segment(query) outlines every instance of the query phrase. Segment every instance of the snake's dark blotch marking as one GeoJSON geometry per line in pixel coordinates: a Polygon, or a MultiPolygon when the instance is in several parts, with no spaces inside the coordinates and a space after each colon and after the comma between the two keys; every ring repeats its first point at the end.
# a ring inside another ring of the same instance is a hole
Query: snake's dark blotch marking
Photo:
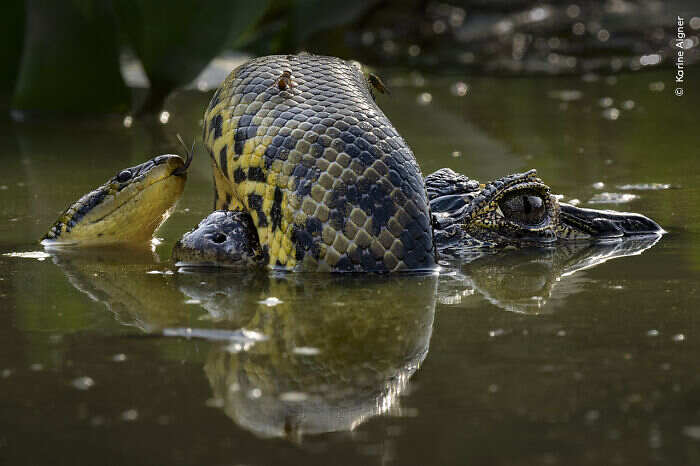
{"type": "Polygon", "coordinates": [[[221,171],[224,175],[224,176],[228,178],[228,163],[227,156],[228,158],[227,150],[227,146],[223,146],[220,151],[219,154],[219,166],[221,167],[221,171]]]}
{"type": "Polygon", "coordinates": [[[210,128],[205,133],[205,144],[215,153],[228,156],[215,161],[215,170],[220,170],[224,176],[215,176],[218,196],[217,208],[242,209],[251,215],[263,248],[267,247],[270,264],[296,270],[370,270],[383,271],[433,268],[435,259],[427,196],[419,168],[411,151],[373,100],[367,79],[356,66],[338,58],[305,55],[296,56],[274,56],[255,59],[234,70],[214,96],[205,116],[210,128]],[[223,205],[223,193],[230,193],[231,201],[223,205]]]}

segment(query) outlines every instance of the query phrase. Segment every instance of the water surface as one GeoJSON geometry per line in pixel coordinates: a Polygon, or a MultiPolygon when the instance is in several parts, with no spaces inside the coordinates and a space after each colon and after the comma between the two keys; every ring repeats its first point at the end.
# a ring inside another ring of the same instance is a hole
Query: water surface
{"type": "MultiPolygon", "coordinates": [[[[680,99],[672,95],[669,70],[613,77],[503,79],[396,75],[392,96],[379,102],[413,149],[425,174],[445,165],[482,181],[532,168],[567,201],[605,200],[594,207],[644,212],[670,232],[659,241],[460,257],[446,261],[440,275],[382,277],[218,272],[209,270],[177,270],[168,260],[173,242],[211,210],[213,192],[209,162],[200,149],[179,208],[158,234],[160,244],[151,249],[52,252],[48,255],[0,256],[0,459],[9,464],[467,464],[691,464],[700,462],[700,379],[698,375],[700,282],[698,134],[693,111],[700,102],[690,91],[680,99]]],[[[0,120],[3,173],[0,183],[0,254],[44,251],[36,242],[65,206],[124,167],[177,149],[175,133],[189,139],[199,136],[201,113],[210,95],[190,91],[170,98],[168,124],[134,121],[125,126],[122,118],[85,122],[51,120],[19,124],[0,120]]]]}

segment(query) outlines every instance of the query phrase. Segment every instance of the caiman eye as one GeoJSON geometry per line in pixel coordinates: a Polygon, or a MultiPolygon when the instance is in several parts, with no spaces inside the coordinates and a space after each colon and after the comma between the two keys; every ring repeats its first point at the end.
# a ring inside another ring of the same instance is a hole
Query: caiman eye
{"type": "Polygon", "coordinates": [[[517,193],[507,197],[499,203],[501,209],[505,218],[520,223],[528,225],[539,225],[544,220],[546,213],[546,209],[544,201],[542,197],[532,194],[517,193]]]}
{"type": "Polygon", "coordinates": [[[118,174],[116,178],[118,182],[123,183],[130,180],[132,176],[132,174],[130,170],[123,170],[118,174]]]}

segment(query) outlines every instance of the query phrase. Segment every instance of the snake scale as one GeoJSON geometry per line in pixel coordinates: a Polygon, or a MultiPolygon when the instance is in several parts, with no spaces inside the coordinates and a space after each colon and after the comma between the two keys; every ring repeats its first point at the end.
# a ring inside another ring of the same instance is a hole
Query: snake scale
{"type": "Polygon", "coordinates": [[[268,56],[252,60],[234,70],[215,93],[205,113],[203,139],[212,161],[215,187],[215,210],[245,210],[252,218],[266,263],[273,267],[309,271],[389,271],[433,268],[436,261],[427,195],[422,176],[412,151],[374,101],[371,85],[358,64],[335,58],[303,54],[268,56]]]}

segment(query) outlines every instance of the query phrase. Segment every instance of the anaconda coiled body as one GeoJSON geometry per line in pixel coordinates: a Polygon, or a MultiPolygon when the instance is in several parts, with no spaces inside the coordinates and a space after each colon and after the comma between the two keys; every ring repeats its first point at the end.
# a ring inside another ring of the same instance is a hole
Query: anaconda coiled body
{"type": "Polygon", "coordinates": [[[421,173],[411,150],[374,101],[364,75],[358,66],[336,58],[304,55],[262,57],[251,61],[234,70],[215,93],[205,114],[203,140],[212,158],[216,188],[215,209],[244,210],[250,214],[256,229],[264,262],[271,266],[294,270],[323,271],[386,271],[428,269],[436,265],[427,195],[421,173]],[[291,73],[291,80],[280,82],[285,70],[291,73]]]}

